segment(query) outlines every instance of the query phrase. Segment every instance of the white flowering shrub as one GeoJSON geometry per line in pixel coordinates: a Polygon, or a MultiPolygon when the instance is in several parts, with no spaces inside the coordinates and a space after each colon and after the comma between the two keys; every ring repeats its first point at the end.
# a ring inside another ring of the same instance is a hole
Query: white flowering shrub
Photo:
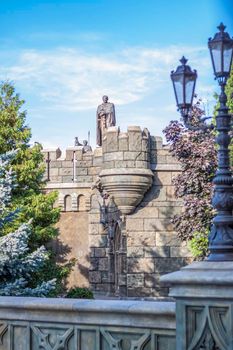
{"type": "Polygon", "coordinates": [[[17,211],[11,212],[7,210],[11,200],[11,192],[15,185],[14,176],[8,168],[9,161],[13,158],[16,152],[11,152],[0,156],[0,295],[11,296],[9,295],[20,296],[46,296],[49,292],[55,288],[55,280],[44,282],[34,288],[29,288],[28,284],[30,281],[32,273],[38,271],[43,265],[48,257],[46,250],[43,246],[30,253],[28,244],[31,231],[30,230],[30,222],[22,225],[14,232],[3,236],[1,231],[5,224],[13,220],[17,216],[17,211]]]}

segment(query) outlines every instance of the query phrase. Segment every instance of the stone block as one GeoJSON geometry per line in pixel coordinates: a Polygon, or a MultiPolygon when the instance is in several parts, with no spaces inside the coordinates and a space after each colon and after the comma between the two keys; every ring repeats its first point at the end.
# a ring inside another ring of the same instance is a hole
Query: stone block
{"type": "Polygon", "coordinates": [[[75,159],[78,160],[82,160],[83,154],[82,149],[77,149],[79,150],[75,150],[75,159]]]}
{"type": "Polygon", "coordinates": [[[101,169],[100,167],[90,167],[92,168],[88,168],[88,175],[98,175],[100,173],[101,169]]]}
{"type": "Polygon", "coordinates": [[[123,154],[122,150],[121,152],[117,151],[119,152],[105,153],[104,156],[104,162],[106,162],[116,160],[123,160],[123,154]]]}
{"type": "Polygon", "coordinates": [[[99,212],[95,213],[89,213],[89,223],[92,224],[97,224],[98,227],[100,220],[100,216],[99,212]]]}
{"type": "Polygon", "coordinates": [[[71,168],[59,168],[59,175],[64,176],[71,175],[72,177],[73,173],[73,169],[71,168]]]}
{"type": "Polygon", "coordinates": [[[55,168],[61,168],[62,166],[62,161],[54,160],[56,161],[50,161],[49,165],[50,167],[50,169],[55,168]]]}
{"type": "Polygon", "coordinates": [[[180,246],[181,244],[181,242],[179,238],[178,237],[176,232],[156,232],[156,244],[158,247],[161,246],[180,246]]]}
{"type": "Polygon", "coordinates": [[[94,257],[91,257],[90,260],[89,271],[97,271],[98,269],[99,263],[99,259],[94,257]]]}
{"type": "Polygon", "coordinates": [[[178,161],[174,156],[168,155],[166,157],[168,165],[169,164],[177,164],[178,162],[178,161]]]}
{"type": "Polygon", "coordinates": [[[93,181],[93,177],[91,176],[77,176],[77,182],[79,182],[86,183],[84,182],[88,183],[92,183],[93,181]]]}
{"type": "Polygon", "coordinates": [[[183,202],[179,200],[175,201],[155,201],[151,204],[153,204],[153,206],[158,207],[168,207],[172,208],[177,207],[183,207],[183,202]]]}
{"type": "Polygon", "coordinates": [[[94,149],[94,154],[93,152],[94,156],[95,157],[102,157],[103,152],[102,151],[102,147],[98,147],[94,149]]]}
{"type": "Polygon", "coordinates": [[[89,152],[83,153],[82,158],[84,161],[92,161],[93,159],[93,153],[88,151],[89,152]]]}
{"type": "Polygon", "coordinates": [[[144,252],[143,247],[139,247],[135,246],[137,247],[130,246],[132,247],[128,247],[127,252],[127,256],[129,257],[133,257],[137,258],[142,257],[144,256],[144,252]]]}
{"type": "Polygon", "coordinates": [[[62,181],[62,176],[50,176],[50,182],[53,183],[61,183],[62,181]]]}
{"type": "Polygon", "coordinates": [[[102,284],[96,284],[96,289],[94,289],[98,292],[107,293],[109,289],[109,284],[105,283],[100,283],[102,284]]]}
{"type": "Polygon", "coordinates": [[[155,219],[147,218],[149,219],[144,219],[144,227],[145,231],[155,231],[153,232],[162,231],[172,231],[174,228],[170,221],[171,220],[165,219],[155,219]]]}
{"type": "Polygon", "coordinates": [[[129,231],[142,231],[143,229],[143,219],[138,219],[128,218],[127,216],[126,226],[126,230],[129,231]]]}
{"type": "Polygon", "coordinates": [[[131,218],[158,218],[158,208],[146,206],[147,207],[140,208],[140,207],[136,209],[136,212],[131,215],[131,218]]]}
{"type": "Polygon", "coordinates": [[[49,172],[51,178],[51,176],[58,176],[59,170],[58,172],[59,168],[51,168],[49,172]]]}
{"type": "Polygon", "coordinates": [[[142,168],[145,169],[143,168],[148,169],[149,167],[149,163],[146,161],[144,161],[136,160],[136,167],[138,168],[142,168]]]}
{"type": "Polygon", "coordinates": [[[120,133],[118,138],[119,146],[119,151],[127,151],[129,149],[128,138],[128,134],[126,133],[120,133]]]}
{"type": "Polygon", "coordinates": [[[139,156],[140,156],[142,152],[140,151],[125,151],[124,154],[124,160],[131,160],[136,161],[139,156]]]}
{"type": "Polygon", "coordinates": [[[113,161],[108,161],[103,163],[103,168],[106,169],[114,169],[115,167],[115,162],[113,161]]]}
{"type": "Polygon", "coordinates": [[[114,163],[114,167],[117,168],[134,168],[135,166],[135,162],[131,160],[123,160],[125,161],[120,160],[119,161],[115,161],[114,163]]]}
{"type": "Polygon", "coordinates": [[[126,161],[122,160],[116,160],[118,161],[114,161],[114,168],[126,168],[126,161]]]}
{"type": "Polygon", "coordinates": [[[61,167],[64,168],[73,168],[73,160],[68,160],[70,161],[64,160],[62,161],[61,162],[61,167]]]}
{"type": "Polygon", "coordinates": [[[156,163],[159,164],[167,164],[167,157],[162,155],[157,155],[156,159],[156,163]]]}
{"type": "Polygon", "coordinates": [[[192,254],[188,248],[189,247],[184,246],[182,247],[173,247],[169,248],[171,249],[171,257],[186,257],[191,258],[192,256],[192,254]]]}
{"type": "Polygon", "coordinates": [[[107,245],[107,236],[105,235],[92,235],[89,237],[89,241],[90,247],[106,247],[107,245]]]}
{"type": "Polygon", "coordinates": [[[132,288],[143,287],[144,285],[144,275],[143,273],[139,273],[137,274],[127,274],[127,284],[128,288],[132,288]]]}
{"type": "Polygon", "coordinates": [[[106,257],[102,258],[97,259],[99,260],[99,271],[108,271],[108,258],[106,257]]]}
{"type": "Polygon", "coordinates": [[[175,186],[167,186],[166,190],[167,200],[176,200],[175,191],[175,186]]]}
{"type": "Polygon", "coordinates": [[[149,273],[153,273],[154,271],[154,259],[150,258],[129,258],[127,259],[128,265],[128,273],[144,273],[142,272],[149,273]]]}
{"type": "Polygon", "coordinates": [[[75,149],[73,148],[70,148],[66,149],[66,154],[65,159],[68,161],[70,161],[74,159],[75,151],[75,149]]]}
{"type": "Polygon", "coordinates": [[[156,244],[156,234],[153,232],[147,232],[143,231],[145,232],[137,232],[133,235],[129,235],[127,238],[127,247],[140,246],[146,247],[149,246],[155,246],[156,244]]]}
{"type": "Polygon", "coordinates": [[[139,154],[136,160],[139,161],[144,161],[148,162],[148,153],[143,151],[142,151],[140,152],[139,153],[139,154]]]}
{"type": "Polygon", "coordinates": [[[76,170],[76,176],[80,176],[79,175],[83,176],[87,175],[88,171],[87,168],[83,168],[77,167],[76,170]]]}
{"type": "Polygon", "coordinates": [[[94,157],[93,160],[93,166],[101,166],[103,162],[103,160],[102,156],[100,157],[94,157]]]}
{"type": "Polygon", "coordinates": [[[69,175],[71,176],[66,175],[64,176],[62,176],[62,181],[60,182],[65,183],[73,183],[73,176],[69,175]]]}
{"type": "Polygon", "coordinates": [[[106,153],[113,152],[119,151],[118,150],[118,135],[119,131],[117,127],[114,127],[114,129],[108,129],[105,135],[106,135],[105,146],[106,147],[105,150],[106,153]]]}
{"type": "Polygon", "coordinates": [[[95,257],[105,257],[106,255],[106,249],[104,248],[94,248],[94,253],[95,257]]]}
{"type": "Polygon", "coordinates": [[[101,272],[97,271],[90,271],[89,274],[89,279],[90,283],[101,283],[101,272]]]}
{"type": "Polygon", "coordinates": [[[98,235],[100,232],[100,224],[94,223],[96,224],[90,224],[89,227],[89,234],[92,235],[98,235]]]}
{"type": "Polygon", "coordinates": [[[169,257],[170,255],[170,248],[168,247],[161,246],[157,247],[153,246],[155,247],[144,247],[145,257],[155,257],[159,258],[160,257],[169,257]]]}
{"type": "Polygon", "coordinates": [[[191,259],[187,258],[173,258],[169,257],[171,258],[156,258],[154,259],[155,273],[163,274],[168,273],[179,270],[181,267],[185,266],[191,262],[191,259]]]}
{"type": "Polygon", "coordinates": [[[172,175],[170,171],[160,171],[156,172],[156,174],[154,178],[154,183],[157,185],[171,185],[172,183],[172,175]]]}
{"type": "Polygon", "coordinates": [[[144,279],[144,283],[145,287],[154,288],[158,289],[159,287],[160,289],[160,274],[145,274],[144,279]]]}
{"type": "Polygon", "coordinates": [[[119,274],[118,279],[119,286],[126,286],[127,278],[128,277],[124,274],[119,274]]]}
{"type": "Polygon", "coordinates": [[[170,207],[162,207],[162,205],[159,209],[159,218],[164,218],[171,219],[176,215],[180,214],[182,210],[182,207],[178,206],[180,207],[174,207],[176,206],[170,207]]]}
{"type": "Polygon", "coordinates": [[[92,167],[93,164],[91,163],[93,163],[92,160],[79,160],[76,162],[76,166],[77,168],[80,167],[92,167]]]}
{"type": "Polygon", "coordinates": [[[165,148],[167,147],[165,146],[162,147],[164,148],[157,150],[157,154],[163,156],[165,156],[170,155],[169,148],[165,148]]]}
{"type": "Polygon", "coordinates": [[[160,202],[162,201],[166,201],[167,196],[166,195],[166,188],[163,186],[152,185],[152,186],[146,194],[144,198],[144,201],[147,202],[154,202],[158,201],[160,202]]]}
{"type": "Polygon", "coordinates": [[[128,131],[129,139],[129,151],[141,151],[142,149],[142,132],[140,127],[136,126],[131,126],[126,130],[128,131]]]}

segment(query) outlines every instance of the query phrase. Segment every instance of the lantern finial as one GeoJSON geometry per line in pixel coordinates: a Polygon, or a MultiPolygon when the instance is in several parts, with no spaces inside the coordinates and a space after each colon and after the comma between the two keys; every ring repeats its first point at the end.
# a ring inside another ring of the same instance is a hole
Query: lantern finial
{"type": "Polygon", "coordinates": [[[180,62],[182,63],[183,67],[188,61],[183,55],[181,59],[180,60],[180,62]]]}
{"type": "Polygon", "coordinates": [[[219,26],[217,27],[222,34],[225,30],[226,26],[221,22],[219,26]]]}

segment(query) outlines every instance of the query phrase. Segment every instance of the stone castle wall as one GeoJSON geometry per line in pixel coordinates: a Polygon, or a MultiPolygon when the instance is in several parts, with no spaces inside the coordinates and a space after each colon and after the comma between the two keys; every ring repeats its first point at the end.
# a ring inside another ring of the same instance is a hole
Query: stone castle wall
{"type": "Polygon", "coordinates": [[[63,212],[60,222],[60,238],[64,244],[71,247],[70,257],[74,255],[77,259],[77,264],[71,278],[70,284],[89,286],[96,292],[128,296],[163,296],[167,294],[167,290],[160,287],[159,280],[160,275],[176,270],[190,261],[190,254],[186,246],[179,241],[170,221],[174,214],[180,213],[183,204],[175,199],[172,178],[180,172],[180,166],[170,155],[167,147],[162,145],[162,138],[150,136],[147,129],[142,130],[138,127],[128,127],[127,132],[123,133],[116,127],[109,128],[105,135],[102,147],[94,150],[94,152],[83,153],[81,148],[77,147],[67,149],[63,160],[60,150],[43,150],[46,162],[48,179],[47,190],[59,190],[59,198],[57,203],[61,208],[63,212]],[[101,218],[101,210],[106,207],[111,220],[104,224],[101,218]],[[74,225],[65,224],[65,215],[69,211],[70,219],[74,225]],[[104,203],[103,193],[111,195],[104,203]],[[79,247],[80,240],[88,243],[79,247]],[[88,225],[83,224],[88,216],[88,225]],[[101,182],[103,192],[98,189],[101,182]],[[78,255],[79,249],[83,251],[78,255]]]}

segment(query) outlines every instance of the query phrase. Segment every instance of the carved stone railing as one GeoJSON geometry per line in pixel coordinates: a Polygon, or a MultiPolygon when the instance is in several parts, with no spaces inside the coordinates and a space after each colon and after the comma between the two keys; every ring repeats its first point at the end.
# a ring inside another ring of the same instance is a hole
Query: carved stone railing
{"type": "Polygon", "coordinates": [[[151,349],[162,350],[175,350],[175,304],[171,302],[99,300],[49,299],[13,297],[0,297],[0,350],[114,350],[147,350],[151,349]]]}

